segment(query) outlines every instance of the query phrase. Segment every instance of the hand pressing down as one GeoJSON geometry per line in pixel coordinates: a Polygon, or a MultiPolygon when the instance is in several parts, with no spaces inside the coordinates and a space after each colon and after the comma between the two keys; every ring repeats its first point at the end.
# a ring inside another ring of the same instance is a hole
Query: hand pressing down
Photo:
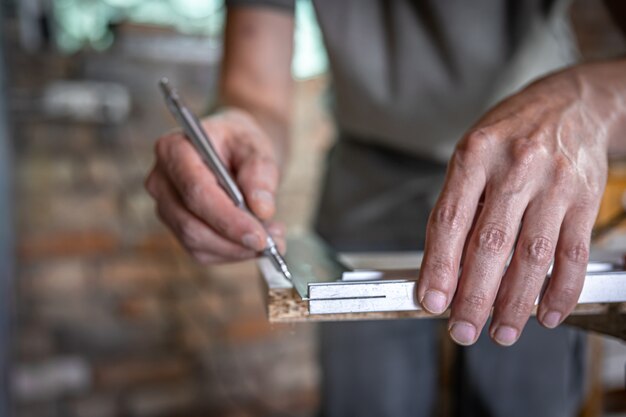
{"type": "MultiPolygon", "coordinates": [[[[155,200],[158,216],[172,231],[185,248],[199,261],[206,264],[227,262],[252,258],[265,248],[266,233],[259,220],[269,222],[275,213],[275,195],[279,179],[279,168],[272,143],[263,131],[247,113],[237,110],[229,110],[204,119],[202,124],[227,168],[231,171],[245,198],[248,206],[258,219],[243,211],[235,205],[218,183],[216,178],[181,131],[168,134],[158,140],[155,148],[156,162],[145,183],[146,188],[155,200]]],[[[268,229],[280,248],[284,252],[284,231],[280,224],[270,224],[268,229]]]]}
{"type": "Polygon", "coordinates": [[[502,102],[485,115],[458,144],[449,164],[445,184],[429,219],[425,250],[417,296],[424,308],[435,315],[451,307],[449,329],[452,338],[462,346],[475,343],[493,308],[490,335],[500,345],[511,345],[517,341],[530,315],[552,261],[554,265],[552,276],[538,308],[537,318],[545,327],[554,328],[574,309],[582,288],[589,254],[590,237],[607,177],[607,151],[612,121],[617,120],[617,112],[625,112],[622,99],[603,84],[602,71],[593,66],[568,69],[538,81],[502,102]],[[510,267],[505,267],[512,252],[510,267]]]}

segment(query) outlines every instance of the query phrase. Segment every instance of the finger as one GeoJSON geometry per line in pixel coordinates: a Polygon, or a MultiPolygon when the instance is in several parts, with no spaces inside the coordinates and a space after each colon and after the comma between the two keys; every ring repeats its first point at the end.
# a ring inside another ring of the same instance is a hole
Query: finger
{"type": "Polygon", "coordinates": [[[233,168],[237,173],[237,181],[241,188],[247,203],[253,213],[263,220],[269,220],[275,213],[275,195],[279,180],[279,168],[273,151],[272,142],[251,117],[245,114],[229,112],[226,116],[230,121],[231,133],[236,140],[234,144],[227,149],[231,159],[233,168]]]}
{"type": "Polygon", "coordinates": [[[285,225],[279,222],[272,222],[267,226],[267,230],[273,238],[277,245],[278,249],[281,254],[285,254],[287,249],[286,242],[286,236],[285,234],[286,230],[285,225]]]}
{"type": "Polygon", "coordinates": [[[471,226],[477,206],[485,185],[485,176],[483,168],[479,163],[479,159],[473,146],[459,146],[452,158],[449,165],[445,183],[439,198],[432,211],[428,222],[423,260],[420,270],[417,294],[418,299],[423,308],[430,313],[437,314],[443,313],[451,301],[456,288],[460,263],[465,241],[471,226]]]}
{"type": "Polygon", "coordinates": [[[494,193],[488,188],[485,198],[485,204],[476,225],[468,246],[463,268],[457,291],[452,302],[449,330],[453,340],[462,345],[469,345],[475,342],[488,317],[495,298],[506,262],[511,252],[522,216],[528,202],[526,197],[521,194],[513,194],[499,190],[494,193]]]}
{"type": "Polygon", "coordinates": [[[553,328],[559,325],[571,312],[577,303],[584,283],[589,255],[590,238],[593,225],[597,212],[597,207],[591,208],[578,206],[569,210],[565,216],[556,250],[554,267],[546,289],[539,306],[538,315],[539,320],[545,327],[553,328]]]}
{"type": "MultiPolygon", "coordinates": [[[[211,252],[197,251],[191,252],[194,257],[202,263],[207,264],[217,264],[250,258],[258,256],[258,253],[244,249],[245,252],[234,257],[231,255],[221,256],[211,252]]],[[[271,223],[267,228],[268,231],[272,236],[279,252],[284,255],[286,252],[286,241],[284,235],[284,225],[271,223]]]]}
{"type": "Polygon", "coordinates": [[[173,136],[167,141],[162,142],[158,148],[159,158],[163,163],[168,178],[176,190],[184,206],[198,218],[219,234],[235,243],[256,251],[262,251],[265,247],[265,232],[261,224],[249,214],[237,207],[220,186],[212,172],[207,168],[191,144],[181,136],[173,136]]]}
{"type": "Polygon", "coordinates": [[[272,157],[256,152],[252,152],[238,166],[237,182],[240,186],[249,207],[256,216],[263,220],[269,220],[275,215],[275,195],[278,184],[279,174],[278,165],[272,157]]]}
{"type": "Polygon", "coordinates": [[[231,261],[251,258],[256,256],[256,252],[223,238],[185,208],[173,187],[162,173],[158,169],[152,174],[151,185],[151,192],[157,201],[157,213],[159,217],[174,233],[185,248],[201,262],[206,263],[220,261],[231,261]]]}
{"type": "Polygon", "coordinates": [[[501,345],[508,346],[516,342],[524,327],[531,313],[546,277],[553,258],[560,227],[565,213],[565,206],[551,199],[540,196],[532,201],[525,212],[522,225],[512,259],[503,278],[496,298],[490,332],[492,338],[501,345]]]}
{"type": "Polygon", "coordinates": [[[268,223],[267,229],[270,234],[276,239],[285,237],[286,228],[284,224],[280,222],[275,221],[268,223]]]}
{"type": "MultiPolygon", "coordinates": [[[[476,224],[482,212],[482,209],[484,205],[484,193],[480,199],[470,228],[467,236],[471,236],[475,230],[476,224]]],[[[465,258],[470,240],[466,238],[463,249],[460,262],[460,269],[462,269],[464,264],[465,258]]]]}

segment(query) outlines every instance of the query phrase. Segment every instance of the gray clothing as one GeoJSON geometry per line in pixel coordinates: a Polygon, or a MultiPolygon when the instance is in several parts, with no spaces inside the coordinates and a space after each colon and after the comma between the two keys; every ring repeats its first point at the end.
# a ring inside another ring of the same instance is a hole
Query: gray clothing
{"type": "MultiPolygon", "coordinates": [[[[340,140],[329,156],[328,169],[316,224],[316,231],[338,250],[398,250],[419,249],[423,244],[427,218],[443,179],[446,161],[458,139],[490,105],[534,78],[575,61],[576,55],[565,12],[567,0],[313,0],[329,56],[340,140]]],[[[437,320],[402,320],[377,322],[323,323],[320,329],[322,375],[322,412],[325,417],[419,417],[432,415],[437,393],[437,320]]],[[[474,347],[460,349],[456,397],[459,415],[497,417],[534,416],[573,416],[583,393],[584,336],[564,326],[551,332],[539,327],[533,319],[514,348],[497,347],[484,333],[474,347]]],[[[292,11],[293,0],[229,0],[228,5],[266,5],[292,11]]]]}
{"type": "MultiPolygon", "coordinates": [[[[575,62],[577,54],[566,13],[570,0],[313,0],[328,54],[332,74],[335,114],[339,128],[365,141],[443,161],[448,159],[454,146],[470,126],[493,104],[530,81],[551,71],[575,62]]],[[[293,0],[229,0],[227,4],[262,4],[293,9],[293,0]]]]}
{"type": "MultiPolygon", "coordinates": [[[[410,320],[320,323],[320,344],[322,372],[322,417],[430,417],[435,415],[439,374],[438,336],[444,324],[441,320],[410,320]]],[[[528,324],[520,339],[512,348],[502,348],[491,341],[485,329],[476,345],[468,348],[459,348],[455,377],[457,385],[452,398],[455,415],[461,417],[575,417],[583,397],[584,378],[585,336],[579,332],[566,327],[548,331],[532,320],[528,324]]]]}
{"type": "MultiPolygon", "coordinates": [[[[322,323],[320,329],[320,344],[322,372],[322,417],[432,417],[437,396],[438,364],[438,336],[443,320],[429,320],[407,320],[342,323],[322,323]]],[[[326,180],[315,230],[338,250],[421,250],[424,239],[427,216],[444,174],[444,165],[366,146],[350,138],[342,138],[330,153],[326,180]],[[379,190],[391,190],[386,194],[379,190]]],[[[456,378],[458,385],[453,399],[458,416],[469,417],[562,417],[575,415],[584,394],[585,334],[563,326],[551,331],[544,329],[532,317],[518,342],[513,347],[503,348],[491,341],[486,329],[473,347],[460,348],[456,378]]]]}

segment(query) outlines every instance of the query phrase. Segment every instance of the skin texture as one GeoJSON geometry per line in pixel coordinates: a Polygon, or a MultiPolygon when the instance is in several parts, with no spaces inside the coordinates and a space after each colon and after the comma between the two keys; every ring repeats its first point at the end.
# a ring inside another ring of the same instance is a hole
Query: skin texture
{"type": "Polygon", "coordinates": [[[611,62],[583,65],[562,71],[539,80],[497,105],[476,124],[458,144],[449,164],[446,182],[429,220],[424,258],[418,289],[418,298],[428,311],[438,315],[451,306],[449,329],[453,340],[462,345],[474,344],[494,307],[490,336],[501,345],[511,345],[518,339],[544,283],[550,264],[554,258],[554,272],[539,306],[538,317],[543,326],[554,328],[573,310],[582,288],[589,254],[590,236],[604,188],[607,174],[607,152],[613,139],[616,148],[623,144],[626,113],[626,59],[611,62]],[[512,252],[510,267],[504,268],[512,252]]]}
{"type": "MultiPolygon", "coordinates": [[[[456,342],[467,346],[475,342],[493,308],[490,336],[502,345],[511,345],[519,338],[543,283],[550,264],[554,258],[554,272],[538,310],[538,319],[547,327],[556,327],[573,309],[582,287],[588,258],[590,235],[607,178],[607,151],[626,153],[626,59],[575,66],[540,79],[494,107],[460,140],[450,161],[445,185],[429,220],[425,253],[417,296],[425,309],[436,315],[451,307],[450,334],[456,342]],[[512,254],[510,268],[504,268],[512,254]]],[[[241,7],[228,10],[224,61],[220,90],[224,111],[203,119],[203,125],[238,182],[252,211],[264,222],[270,222],[275,212],[275,194],[286,155],[293,85],[290,74],[293,31],[293,16],[271,9],[241,7]]],[[[206,264],[253,258],[263,248],[264,230],[257,220],[237,209],[218,185],[214,177],[179,131],[165,135],[156,142],[156,163],[145,183],[156,202],[158,215],[196,259],[206,264]]],[[[269,229],[284,249],[283,230],[276,224],[269,229]]]]}
{"type": "MultiPolygon", "coordinates": [[[[290,73],[293,31],[293,18],[286,14],[260,8],[229,10],[225,38],[225,51],[220,88],[221,101],[226,107],[219,113],[203,119],[202,125],[214,143],[218,152],[240,187],[251,210],[259,219],[267,224],[280,249],[284,251],[284,231],[282,225],[270,222],[275,212],[275,195],[286,153],[293,84],[290,73]]],[[[263,249],[266,235],[260,222],[237,208],[219,186],[215,178],[179,130],[157,139],[155,150],[156,162],[145,183],[146,188],[155,200],[157,214],[176,236],[181,243],[197,261],[207,264],[227,262],[253,258],[263,249]]]]}

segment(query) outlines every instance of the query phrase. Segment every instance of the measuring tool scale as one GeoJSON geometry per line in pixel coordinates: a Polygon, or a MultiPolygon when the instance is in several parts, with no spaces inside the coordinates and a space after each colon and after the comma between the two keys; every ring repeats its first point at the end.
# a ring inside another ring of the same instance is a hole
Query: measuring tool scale
{"type": "MultiPolygon", "coordinates": [[[[266,259],[261,259],[258,263],[261,271],[270,288],[295,288],[299,297],[308,303],[308,312],[312,315],[414,311],[423,310],[416,298],[416,287],[422,256],[421,252],[412,252],[335,254],[318,239],[309,235],[288,239],[288,248],[286,259],[293,276],[292,281],[286,281],[266,259]]],[[[595,260],[588,265],[586,278],[578,303],[582,304],[626,302],[626,274],[622,257],[606,253],[596,253],[592,251],[592,256],[595,260]]]]}

